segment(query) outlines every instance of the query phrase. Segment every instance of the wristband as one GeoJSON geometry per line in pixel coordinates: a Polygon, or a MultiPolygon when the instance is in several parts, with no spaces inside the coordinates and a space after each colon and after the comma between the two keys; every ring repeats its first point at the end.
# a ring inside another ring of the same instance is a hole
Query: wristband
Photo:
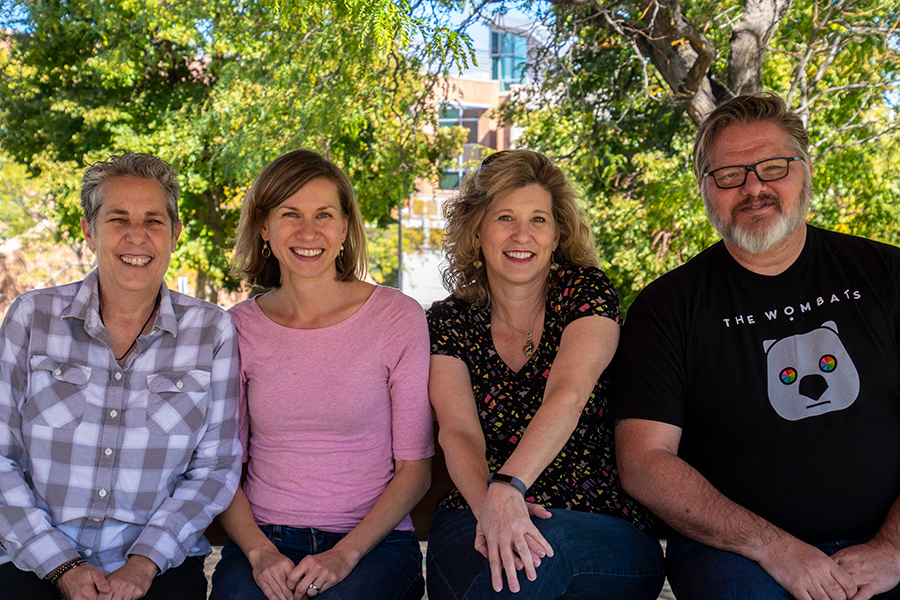
{"type": "Polygon", "coordinates": [[[490,473],[487,482],[487,488],[492,484],[490,483],[498,482],[508,484],[515,488],[525,497],[527,488],[524,483],[516,477],[498,473],[490,473]]]}
{"type": "Polygon", "coordinates": [[[73,569],[86,564],[86,560],[80,556],[64,563],[58,567],[47,576],[47,579],[51,585],[55,585],[59,578],[65,573],[73,569]]]}

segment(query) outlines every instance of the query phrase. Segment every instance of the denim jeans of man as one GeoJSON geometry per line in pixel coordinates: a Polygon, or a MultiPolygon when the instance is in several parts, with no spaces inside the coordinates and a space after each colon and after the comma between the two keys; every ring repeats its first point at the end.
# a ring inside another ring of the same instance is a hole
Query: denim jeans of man
{"type": "MultiPolygon", "coordinates": [[[[186,558],[181,565],[171,568],[154,579],[144,599],[149,600],[205,600],[208,585],[204,571],[204,557],[195,556],[186,558]]],[[[0,566],[0,600],[60,600],[61,596],[54,587],[45,579],[40,579],[34,572],[18,570],[11,562],[0,566]]]]}
{"type": "MultiPolygon", "coordinates": [[[[790,594],[780,586],[755,562],[740,555],[707,546],[673,531],[668,537],[666,557],[669,582],[673,592],[679,600],[791,600],[790,594]]],[[[813,545],[830,556],[844,548],[865,542],[873,536],[855,540],[840,540],[813,545]]],[[[874,597],[880,600],[900,600],[900,586],[891,591],[874,597]]]]}
{"type": "MultiPolygon", "coordinates": [[[[344,580],[316,596],[322,600],[355,600],[363,598],[375,600],[421,600],[424,593],[424,583],[422,575],[422,556],[417,539],[412,531],[393,531],[364,557],[344,580]]],[[[222,550],[221,558],[213,574],[210,600],[265,600],[265,596],[253,579],[251,565],[241,550],[230,541],[222,550]]],[[[308,528],[300,529],[277,525],[265,525],[260,527],[280,552],[297,564],[307,555],[321,553],[334,547],[347,534],[328,532],[308,528]]]]}
{"type": "Polygon", "coordinates": [[[664,561],[659,541],[655,535],[641,531],[629,523],[611,516],[567,510],[551,510],[552,517],[548,519],[532,518],[535,524],[554,550],[554,556],[544,558],[536,571],[536,581],[528,581],[523,570],[517,576],[522,590],[517,594],[510,593],[504,574],[504,588],[500,594],[491,587],[491,574],[487,559],[474,549],[476,519],[470,510],[442,509],[435,515],[430,531],[426,563],[429,600],[472,600],[489,599],[546,600],[551,599],[580,600],[656,600],[664,581],[664,561]]]}

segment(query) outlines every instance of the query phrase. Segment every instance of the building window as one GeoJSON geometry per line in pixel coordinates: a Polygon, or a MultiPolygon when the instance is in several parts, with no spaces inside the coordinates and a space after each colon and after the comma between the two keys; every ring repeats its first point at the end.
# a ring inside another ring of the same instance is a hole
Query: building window
{"type": "Polygon", "coordinates": [[[485,111],[484,109],[476,108],[467,108],[459,106],[445,105],[439,116],[439,126],[460,126],[466,128],[468,132],[465,144],[474,144],[478,143],[478,120],[485,111]]]}
{"type": "Polygon", "coordinates": [[[459,126],[467,130],[467,136],[463,145],[463,153],[450,158],[450,162],[444,166],[439,184],[440,189],[456,189],[466,172],[465,166],[472,158],[475,151],[484,140],[479,140],[478,121],[488,109],[481,107],[475,107],[456,104],[445,104],[438,118],[439,126],[459,126]]]}
{"type": "Polygon", "coordinates": [[[527,38],[513,33],[495,30],[491,32],[492,78],[500,82],[501,91],[508,91],[512,84],[522,83],[525,76],[527,62],[528,46],[527,38]]]}

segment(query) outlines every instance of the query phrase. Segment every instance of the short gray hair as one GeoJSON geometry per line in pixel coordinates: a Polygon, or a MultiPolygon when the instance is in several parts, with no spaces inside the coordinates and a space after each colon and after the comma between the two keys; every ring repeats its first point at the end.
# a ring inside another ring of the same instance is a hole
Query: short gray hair
{"type": "Polygon", "coordinates": [[[736,97],[723,103],[708,114],[699,128],[693,151],[693,167],[697,181],[701,182],[710,162],[710,150],[717,134],[730,125],[736,123],[746,125],[762,122],[770,122],[780,127],[791,139],[795,151],[809,165],[811,161],[808,146],[809,140],[807,131],[800,116],[789,109],[781,97],[771,92],[761,92],[736,97]]]}
{"type": "Polygon", "coordinates": [[[99,161],[90,165],[83,175],[81,194],[81,203],[84,217],[92,232],[102,201],[101,189],[106,182],[121,177],[135,177],[154,181],[160,185],[165,195],[167,212],[172,224],[173,232],[178,220],[178,202],[181,190],[175,173],[169,164],[154,155],[125,151],[110,156],[104,161],[99,161]]]}

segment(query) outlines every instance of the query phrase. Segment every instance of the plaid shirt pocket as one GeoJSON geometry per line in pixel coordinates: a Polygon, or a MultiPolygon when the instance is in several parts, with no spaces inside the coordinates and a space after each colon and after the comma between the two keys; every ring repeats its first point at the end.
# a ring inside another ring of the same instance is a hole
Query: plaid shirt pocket
{"type": "Polygon", "coordinates": [[[147,411],[147,427],[153,433],[161,435],[193,435],[206,423],[206,415],[209,405],[209,392],[211,381],[211,373],[203,370],[192,370],[181,372],[160,372],[147,376],[149,395],[147,411]]]}
{"type": "Polygon", "coordinates": [[[91,373],[91,367],[61,361],[45,355],[35,355],[30,358],[31,370],[28,383],[29,390],[22,411],[23,418],[35,425],[41,425],[61,429],[71,429],[77,427],[82,420],[86,398],[86,393],[91,373]]]}

